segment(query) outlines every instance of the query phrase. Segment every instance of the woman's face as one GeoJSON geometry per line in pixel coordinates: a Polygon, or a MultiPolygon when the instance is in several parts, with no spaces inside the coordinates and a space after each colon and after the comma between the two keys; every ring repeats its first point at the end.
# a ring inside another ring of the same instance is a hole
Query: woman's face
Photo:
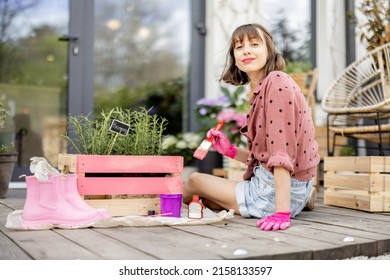
{"type": "MultiPolygon", "coordinates": [[[[266,44],[264,38],[255,38],[249,39],[246,35],[241,43],[238,39],[234,46],[234,52],[235,64],[239,69],[247,74],[250,80],[264,76],[263,75],[263,69],[267,61],[268,53],[266,44]]],[[[262,33],[259,31],[260,35],[262,33]]]]}

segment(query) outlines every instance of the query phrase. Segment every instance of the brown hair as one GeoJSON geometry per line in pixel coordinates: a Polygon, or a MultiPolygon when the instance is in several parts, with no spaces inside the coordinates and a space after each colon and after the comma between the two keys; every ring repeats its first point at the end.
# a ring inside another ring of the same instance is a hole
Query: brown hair
{"type": "Polygon", "coordinates": [[[264,38],[266,45],[268,53],[267,61],[264,67],[264,75],[266,76],[272,71],[277,71],[275,70],[283,71],[285,67],[285,62],[283,56],[279,53],[278,53],[274,44],[272,35],[266,28],[259,24],[253,23],[255,24],[247,24],[239,26],[233,33],[230,40],[230,46],[226,58],[225,67],[223,72],[219,80],[234,85],[243,85],[248,83],[249,81],[247,74],[238,69],[235,64],[234,51],[234,47],[236,42],[238,41],[242,42],[246,36],[250,39],[259,39],[263,42],[263,39],[260,33],[261,31],[264,38]]]}

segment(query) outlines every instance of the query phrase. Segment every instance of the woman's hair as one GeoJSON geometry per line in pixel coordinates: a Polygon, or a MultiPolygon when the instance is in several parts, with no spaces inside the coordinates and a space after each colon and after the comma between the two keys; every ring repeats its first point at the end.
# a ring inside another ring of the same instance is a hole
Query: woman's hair
{"type": "Polygon", "coordinates": [[[267,47],[268,55],[266,63],[264,67],[264,75],[266,76],[272,71],[278,70],[283,71],[285,67],[285,62],[283,56],[276,50],[271,33],[264,27],[262,25],[254,23],[255,24],[246,24],[238,27],[233,33],[231,37],[230,43],[229,50],[226,57],[225,67],[223,72],[219,80],[234,85],[243,85],[248,83],[249,79],[246,73],[238,69],[235,64],[236,64],[234,56],[234,47],[237,41],[242,42],[246,36],[249,39],[260,39],[263,43],[263,38],[267,47]],[[261,36],[260,32],[262,33],[263,37],[261,36]]]}

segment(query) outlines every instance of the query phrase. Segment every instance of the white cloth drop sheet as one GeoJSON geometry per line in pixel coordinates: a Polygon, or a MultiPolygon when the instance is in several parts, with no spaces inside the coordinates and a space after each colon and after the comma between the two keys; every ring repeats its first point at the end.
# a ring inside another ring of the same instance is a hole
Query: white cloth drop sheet
{"type": "MultiPolygon", "coordinates": [[[[90,227],[101,228],[118,227],[123,226],[125,227],[130,226],[134,227],[155,226],[160,226],[165,225],[169,226],[176,225],[193,225],[210,224],[233,218],[234,216],[234,210],[225,211],[225,210],[216,213],[207,208],[204,209],[204,215],[202,219],[189,219],[187,216],[188,208],[184,203],[181,210],[181,218],[175,217],[153,216],[148,217],[146,216],[133,216],[113,217],[109,219],[97,221],[93,223],[80,226],[76,226],[68,227],[51,224],[43,224],[33,230],[41,230],[57,228],[67,229],[86,228],[90,227]]],[[[22,218],[23,210],[16,210],[7,215],[7,221],[5,226],[10,229],[25,230],[30,230],[23,227],[22,224],[22,218]]]]}

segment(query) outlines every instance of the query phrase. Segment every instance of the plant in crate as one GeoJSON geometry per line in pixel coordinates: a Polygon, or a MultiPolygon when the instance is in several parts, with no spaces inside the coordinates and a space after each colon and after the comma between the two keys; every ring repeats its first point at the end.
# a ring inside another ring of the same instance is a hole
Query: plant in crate
{"type": "Polygon", "coordinates": [[[73,137],[66,135],[65,137],[67,141],[79,154],[94,155],[162,155],[163,133],[167,125],[167,120],[156,115],[150,115],[144,107],[139,111],[129,109],[115,108],[108,112],[102,111],[100,115],[93,119],[89,115],[71,116],[69,119],[69,124],[73,137]],[[126,135],[116,132],[111,129],[114,120],[120,123],[128,126],[126,135]]]}
{"type": "MultiPolygon", "coordinates": [[[[165,156],[163,149],[163,134],[167,124],[166,119],[157,115],[153,115],[143,107],[138,111],[130,109],[115,108],[107,112],[102,111],[100,115],[93,118],[89,116],[73,116],[69,118],[70,134],[64,136],[69,144],[79,153],[74,159],[76,172],[80,174],[78,178],[78,189],[91,206],[107,208],[113,216],[136,215],[145,215],[151,210],[159,213],[159,195],[165,193],[182,193],[182,182],[179,176],[183,168],[183,158],[179,156],[165,156]]],[[[64,170],[66,165],[59,161],[59,169],[64,170]]]]}

